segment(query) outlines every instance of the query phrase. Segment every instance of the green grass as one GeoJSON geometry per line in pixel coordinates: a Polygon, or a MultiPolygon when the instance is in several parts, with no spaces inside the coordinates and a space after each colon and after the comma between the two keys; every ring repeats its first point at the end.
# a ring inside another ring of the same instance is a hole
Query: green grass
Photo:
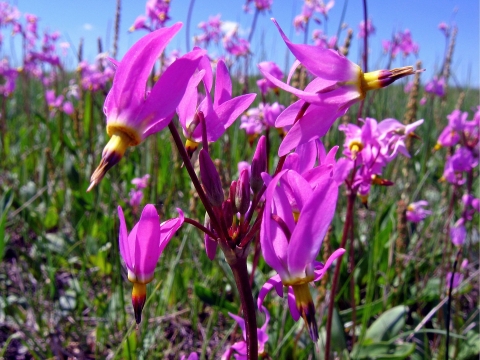
{"type": "MultiPolygon", "coordinates": [[[[85,93],[76,107],[78,120],[64,116],[48,119],[40,84],[26,78],[6,105],[6,128],[0,154],[0,242],[0,355],[9,358],[21,353],[37,359],[71,357],[133,359],[176,358],[193,350],[209,359],[219,358],[232,336],[239,341],[241,333],[232,334],[234,322],[226,313],[240,306],[232,275],[220,251],[213,263],[205,256],[202,233],[185,224],[165,250],[157,267],[155,279],[148,287],[148,300],[141,325],[135,329],[130,297],[131,287],[119,257],[116,206],[122,205],[130,228],[140,217],[127,206],[131,179],[149,173],[152,177],[143,201],[158,205],[163,220],[176,215],[176,206],[203,223],[204,208],[192,195],[194,190],[166,129],[129,152],[92,193],[86,193],[90,175],[98,162],[107,139],[102,110],[104,95],[85,93]]],[[[345,255],[336,299],[339,313],[335,337],[348,348],[351,340],[342,329],[351,319],[349,276],[354,276],[358,338],[365,339],[367,330],[379,316],[402,304],[409,308],[388,346],[399,354],[408,353],[407,344],[416,344],[411,359],[443,358],[444,354],[445,311],[442,307],[413,339],[406,340],[413,329],[445,296],[444,271],[454,260],[445,253],[449,240],[445,233],[446,215],[452,187],[439,182],[447,149],[434,153],[432,149],[449,113],[454,109],[461,89],[450,89],[445,102],[435,98],[419,108],[418,117],[426,121],[416,132],[422,140],[414,140],[409,162],[400,157],[387,168],[385,177],[396,182],[393,187],[373,187],[367,210],[357,201],[355,209],[355,272],[349,274],[345,255]],[[417,226],[409,226],[400,278],[395,269],[397,228],[396,203],[401,199],[412,201],[427,199],[434,214],[417,226]]],[[[478,351],[475,341],[478,337],[478,214],[469,226],[469,238],[462,255],[470,260],[470,275],[477,273],[477,277],[469,278],[454,297],[451,351],[462,359],[473,358],[478,351]]],[[[268,331],[270,338],[267,348],[270,357],[279,359],[321,357],[309,339],[302,322],[293,323],[284,300],[270,295],[265,302],[273,316],[268,331]]],[[[250,161],[253,151],[236,122],[222,139],[212,146],[212,157],[221,159],[226,185],[237,176],[236,164],[242,160],[250,161]]],[[[401,86],[393,86],[368,95],[364,113],[379,120],[392,117],[402,121],[408,100],[401,86]]],[[[329,242],[331,249],[339,248],[347,197],[340,196],[329,242]]],[[[255,274],[254,296],[272,271],[262,260],[255,274]]],[[[479,90],[466,89],[462,110],[470,112],[478,104],[479,90]]],[[[324,140],[327,148],[343,143],[343,133],[337,131],[339,119],[324,140]]],[[[363,358],[362,353],[385,349],[386,338],[374,348],[357,348],[356,357],[363,358]]],[[[326,315],[327,302],[318,302],[317,316],[326,315]]],[[[272,149],[276,149],[280,139],[271,131],[272,149]]],[[[475,196],[480,197],[478,175],[474,182],[475,196]]],[[[355,118],[358,109],[355,105],[349,112],[350,119],[355,118]]],[[[454,211],[457,219],[462,208],[457,200],[454,211]]],[[[283,94],[280,100],[287,105],[289,97],[283,94]]],[[[272,150],[271,164],[278,161],[272,150]]],[[[319,285],[318,294],[326,291],[319,285]]]]}

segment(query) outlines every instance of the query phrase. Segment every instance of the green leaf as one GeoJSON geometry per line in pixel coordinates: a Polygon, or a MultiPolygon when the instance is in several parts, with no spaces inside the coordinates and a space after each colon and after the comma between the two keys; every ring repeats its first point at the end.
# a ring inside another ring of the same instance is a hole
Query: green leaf
{"type": "Polygon", "coordinates": [[[11,189],[8,189],[5,193],[0,200],[0,261],[4,258],[6,244],[8,240],[7,235],[5,232],[7,217],[8,211],[13,201],[13,193],[11,189]]]}
{"type": "Polygon", "coordinates": [[[204,302],[210,305],[219,307],[230,312],[236,313],[238,311],[238,307],[234,304],[226,300],[226,299],[204,286],[199,284],[195,284],[194,287],[195,294],[204,302]]]}
{"type": "Polygon", "coordinates": [[[380,360],[395,359],[399,360],[408,358],[415,350],[415,344],[406,343],[402,344],[394,344],[386,342],[377,342],[370,344],[366,345],[362,345],[356,344],[352,352],[351,358],[359,359],[380,360]]]}
{"type": "Polygon", "coordinates": [[[59,217],[58,212],[55,206],[53,205],[48,208],[48,209],[44,219],[44,225],[47,230],[49,230],[57,226],[58,225],[59,217]]]}
{"type": "Polygon", "coordinates": [[[405,324],[405,317],[408,311],[408,307],[401,305],[388,310],[384,313],[377,319],[373,323],[367,330],[365,337],[366,340],[369,339],[375,342],[389,340],[396,335],[401,331],[405,324]]]}
{"type": "Polygon", "coordinates": [[[458,360],[471,360],[478,359],[480,354],[480,334],[474,331],[469,331],[467,334],[467,341],[460,343],[460,350],[458,354],[458,360]]]}

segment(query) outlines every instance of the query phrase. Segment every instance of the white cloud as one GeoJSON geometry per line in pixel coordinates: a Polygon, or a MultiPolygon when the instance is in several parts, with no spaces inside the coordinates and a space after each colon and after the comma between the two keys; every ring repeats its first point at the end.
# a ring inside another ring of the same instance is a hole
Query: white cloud
{"type": "Polygon", "coordinates": [[[233,32],[237,29],[237,33],[241,36],[245,36],[249,33],[248,32],[247,30],[241,27],[239,23],[232,21],[222,21],[221,24],[221,29],[223,33],[228,34],[233,32]]]}
{"type": "Polygon", "coordinates": [[[89,23],[85,23],[83,26],[83,29],[89,31],[93,29],[93,25],[89,23]]]}

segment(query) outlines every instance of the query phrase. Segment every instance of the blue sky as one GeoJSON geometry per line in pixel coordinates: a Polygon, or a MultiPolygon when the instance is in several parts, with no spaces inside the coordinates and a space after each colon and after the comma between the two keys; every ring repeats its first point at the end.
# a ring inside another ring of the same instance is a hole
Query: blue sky
{"type": "MultiPolygon", "coordinates": [[[[452,67],[454,81],[464,85],[479,87],[479,2],[475,0],[369,0],[368,5],[368,13],[376,28],[376,32],[370,39],[369,70],[386,66],[386,59],[381,57],[381,40],[390,38],[394,31],[409,29],[415,42],[420,46],[419,57],[427,70],[422,80],[427,81],[441,65],[445,50],[445,39],[437,27],[440,22],[457,25],[459,29],[452,67]]],[[[80,38],[84,38],[84,57],[91,61],[97,53],[97,37],[102,39],[104,49],[111,49],[112,43],[116,0],[13,0],[9,2],[16,6],[23,13],[33,13],[40,17],[39,29],[59,30],[62,34],[62,41],[69,41],[75,49],[78,45],[80,38]]],[[[303,35],[295,33],[292,23],[293,17],[300,12],[303,0],[274,0],[271,12],[259,16],[252,47],[256,60],[274,60],[284,68],[286,61],[286,47],[269,17],[275,17],[286,33],[295,42],[303,42],[303,35]]],[[[197,32],[197,24],[212,15],[220,14],[223,21],[238,22],[246,35],[251,27],[253,14],[243,13],[242,8],[245,1],[239,0],[195,0],[191,26],[191,36],[197,32]]],[[[123,0],[122,5],[119,50],[119,58],[123,55],[133,43],[146,33],[142,31],[129,34],[128,29],[138,15],[144,14],[146,1],[138,0],[123,0]]],[[[344,3],[348,1],[344,22],[356,32],[363,17],[362,0],[336,0],[334,8],[330,12],[327,24],[327,35],[333,35],[338,28],[344,3]]],[[[186,22],[189,0],[171,0],[171,24],[177,21],[186,22]]],[[[177,48],[185,52],[186,37],[185,25],[182,30],[171,42],[169,49],[177,48]]],[[[355,34],[349,58],[353,61],[359,61],[359,40],[355,34]]],[[[392,64],[396,66],[413,64],[417,60],[412,56],[404,60],[401,56],[392,64]]],[[[69,62],[73,66],[75,62],[73,52],[69,62]]],[[[288,66],[294,61],[290,54],[288,61],[288,66]]],[[[324,30],[325,23],[317,26],[324,30]]]]}

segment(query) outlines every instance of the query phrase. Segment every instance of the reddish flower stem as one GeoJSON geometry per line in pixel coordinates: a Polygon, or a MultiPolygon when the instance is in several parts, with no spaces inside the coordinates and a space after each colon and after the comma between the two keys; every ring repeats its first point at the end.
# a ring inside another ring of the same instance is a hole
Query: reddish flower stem
{"type": "Polygon", "coordinates": [[[208,200],[192,165],[189,157],[186,151],[179,134],[172,120],[168,126],[173,138],[180,155],[184,163],[186,169],[199,196],[210,218],[211,223],[213,228],[216,229],[217,233],[223,235],[222,229],[218,221],[215,213],[208,200]]]}
{"type": "Polygon", "coordinates": [[[205,233],[214,240],[215,239],[217,238],[217,235],[215,234],[210,230],[201,224],[197,221],[193,219],[185,217],[184,220],[184,222],[192,225],[205,233]]]}
{"type": "MultiPolygon", "coordinates": [[[[337,261],[337,262],[331,287],[330,303],[328,308],[326,330],[325,355],[325,360],[330,360],[331,335],[332,321],[335,298],[336,289],[340,273],[341,265],[341,256],[337,261]]],[[[347,210],[346,217],[343,230],[340,248],[345,248],[346,243],[349,233],[350,228],[353,223],[353,213],[354,205],[356,197],[356,192],[350,190],[347,196],[347,210]]]]}
{"type": "Polygon", "coordinates": [[[258,360],[258,348],[257,329],[255,305],[250,284],[246,261],[245,250],[242,255],[239,252],[224,246],[224,244],[220,243],[225,255],[227,261],[233,273],[235,281],[239,294],[245,323],[247,352],[247,359],[252,360],[258,360]]]}

